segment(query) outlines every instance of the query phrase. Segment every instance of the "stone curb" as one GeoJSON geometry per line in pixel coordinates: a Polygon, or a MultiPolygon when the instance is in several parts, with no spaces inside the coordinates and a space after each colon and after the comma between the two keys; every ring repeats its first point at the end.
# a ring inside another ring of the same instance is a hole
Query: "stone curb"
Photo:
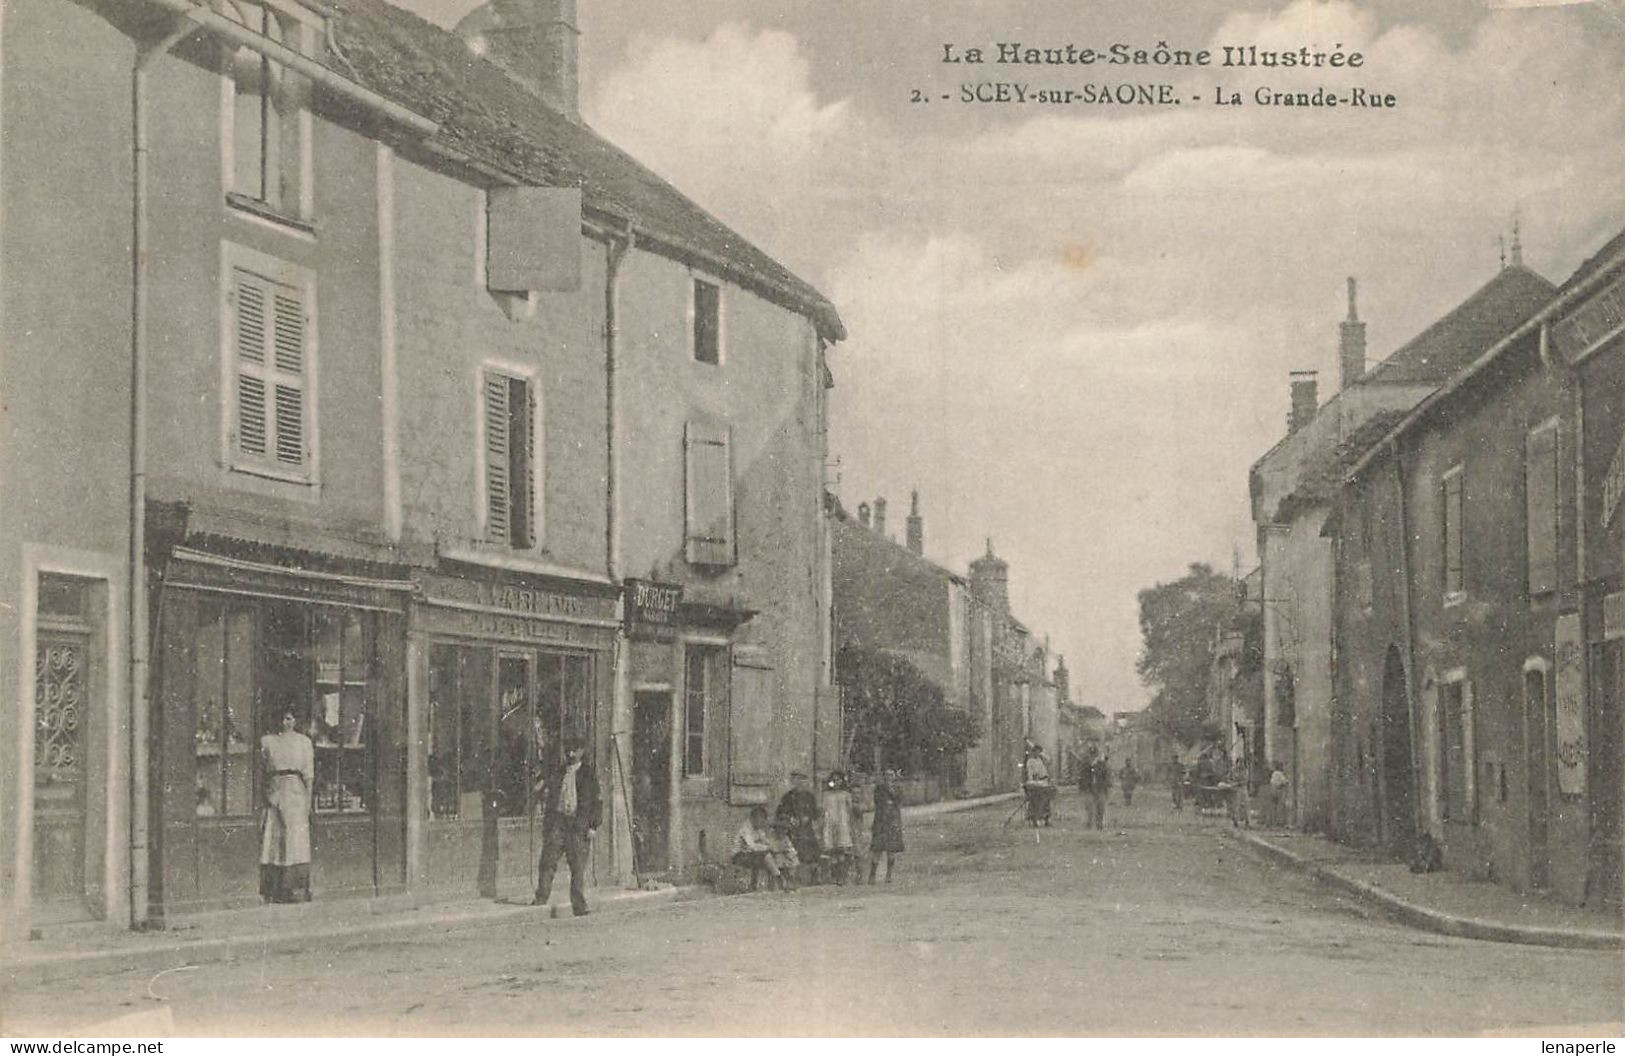
{"type": "Polygon", "coordinates": [[[1442,934],[1488,941],[1580,949],[1625,950],[1625,934],[1606,931],[1513,925],[1454,915],[1415,904],[1373,885],[1342,874],[1334,868],[1316,863],[1251,833],[1229,830],[1224,835],[1308,874],[1316,880],[1377,905],[1410,926],[1442,934]]]}
{"type": "MultiPolygon", "coordinates": [[[[229,935],[186,941],[155,938],[152,945],[108,950],[78,950],[29,956],[8,953],[1,975],[6,990],[92,975],[108,974],[143,967],[159,972],[296,949],[328,948],[352,939],[462,924],[499,925],[513,920],[568,917],[568,906],[552,905],[544,910],[530,905],[485,903],[474,906],[437,908],[430,902],[419,913],[379,915],[376,919],[278,933],[272,936],[261,933],[229,935]]],[[[711,896],[704,886],[680,886],[651,891],[610,891],[594,894],[593,914],[711,896]]]]}

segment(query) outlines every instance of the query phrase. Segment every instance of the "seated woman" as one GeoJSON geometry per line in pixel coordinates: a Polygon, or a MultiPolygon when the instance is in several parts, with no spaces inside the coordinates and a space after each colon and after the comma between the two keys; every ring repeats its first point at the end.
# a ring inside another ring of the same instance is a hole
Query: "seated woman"
{"type": "Polygon", "coordinates": [[[757,890],[761,872],[768,873],[770,889],[774,880],[778,880],[783,891],[794,890],[794,883],[782,873],[783,858],[774,835],[768,825],[768,816],[765,807],[755,806],[751,810],[747,820],[736,833],[732,861],[737,865],[751,870],[750,890],[757,890]]]}

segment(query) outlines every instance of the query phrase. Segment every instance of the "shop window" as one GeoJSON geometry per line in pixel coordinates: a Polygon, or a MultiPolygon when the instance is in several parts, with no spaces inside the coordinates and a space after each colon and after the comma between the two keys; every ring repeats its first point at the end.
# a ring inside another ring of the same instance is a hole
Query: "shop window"
{"type": "Polygon", "coordinates": [[[1473,722],[1470,686],[1464,681],[1458,680],[1442,683],[1439,694],[1441,733],[1440,745],[1441,787],[1444,793],[1443,818],[1469,824],[1477,824],[1477,807],[1474,793],[1476,765],[1474,758],[1473,722]]]}
{"type": "Polygon", "coordinates": [[[731,566],[736,563],[731,445],[729,429],[690,421],[685,430],[685,513],[686,559],[690,564],[721,567],[731,566]]]}
{"type": "MultiPolygon", "coordinates": [[[[302,218],[309,198],[305,184],[309,174],[308,80],[253,48],[243,47],[230,52],[225,69],[231,101],[226,111],[227,134],[223,137],[229,157],[228,199],[234,204],[288,218],[302,218]]],[[[225,13],[270,42],[303,51],[307,27],[273,10],[271,5],[247,0],[230,0],[224,4],[225,13]]]]}
{"type": "Polygon", "coordinates": [[[256,629],[253,611],[206,604],[201,608],[195,644],[197,661],[194,680],[195,813],[199,816],[240,816],[253,814],[258,806],[255,792],[256,770],[258,678],[256,668],[256,629]]]}
{"type": "Polygon", "coordinates": [[[716,284],[695,278],[692,284],[692,348],[694,361],[715,365],[721,363],[721,290],[716,284]]]}
{"type": "Polygon", "coordinates": [[[320,813],[363,813],[373,808],[367,702],[369,642],[359,613],[321,610],[313,613],[313,633],[316,664],[316,706],[311,725],[316,752],[315,810],[320,813]]]}
{"type": "Polygon", "coordinates": [[[483,460],[485,540],[518,550],[536,546],[537,501],[536,402],[532,384],[526,379],[496,370],[486,370],[483,375],[483,460]]]}
{"type": "Polygon", "coordinates": [[[1551,422],[1529,433],[1526,439],[1525,471],[1527,586],[1531,597],[1556,590],[1558,583],[1558,455],[1556,422],[1551,422]]]}
{"type": "Polygon", "coordinates": [[[242,250],[233,250],[233,259],[242,261],[231,268],[227,315],[231,346],[227,351],[233,396],[231,435],[227,438],[231,465],[238,470],[302,481],[312,480],[315,466],[312,413],[313,392],[311,304],[309,276],[301,270],[242,250]]]}
{"type": "Polygon", "coordinates": [[[1463,510],[1463,484],[1461,467],[1457,466],[1445,474],[1442,481],[1443,517],[1442,522],[1443,578],[1444,595],[1447,602],[1458,600],[1464,595],[1463,537],[1464,533],[1463,510]]]}
{"type": "Polygon", "coordinates": [[[487,783],[487,715],[490,683],[489,650],[436,644],[431,650],[428,767],[431,815],[438,818],[481,817],[481,798],[487,783]]]}

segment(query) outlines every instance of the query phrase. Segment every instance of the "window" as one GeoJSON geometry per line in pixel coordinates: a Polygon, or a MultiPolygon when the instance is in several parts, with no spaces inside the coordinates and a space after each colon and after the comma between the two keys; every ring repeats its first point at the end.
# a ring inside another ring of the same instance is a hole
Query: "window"
{"type": "Polygon", "coordinates": [[[688,645],[685,652],[685,702],[683,756],[683,773],[687,776],[703,776],[709,772],[712,753],[708,743],[710,720],[716,716],[727,675],[725,646],[688,645]]]}
{"type": "Polygon", "coordinates": [[[1557,589],[1558,568],[1557,539],[1558,495],[1557,430],[1553,421],[1529,433],[1526,439],[1525,473],[1527,582],[1530,597],[1557,589]]]}
{"type": "Polygon", "coordinates": [[[536,504],[535,403],[532,384],[524,378],[489,369],[483,374],[485,540],[520,550],[536,546],[536,504]]]}
{"type": "Polygon", "coordinates": [[[296,730],[309,736],[314,745],[314,810],[318,813],[370,813],[374,808],[374,772],[370,672],[374,665],[374,629],[371,615],[350,609],[277,603],[247,604],[208,601],[200,603],[195,634],[187,645],[196,657],[193,682],[194,806],[196,816],[251,816],[257,809],[258,737],[279,731],[281,711],[293,710],[296,730]]]}
{"type": "Polygon", "coordinates": [[[694,360],[709,364],[719,364],[721,360],[721,291],[717,285],[700,279],[694,279],[692,287],[692,340],[694,360]]]}
{"type": "MultiPolygon", "coordinates": [[[[308,283],[297,281],[298,269],[272,263],[268,266],[231,266],[227,305],[232,399],[228,444],[231,466],[236,469],[310,481],[314,472],[311,402],[311,356],[313,341],[308,283]]],[[[252,255],[238,250],[235,255],[246,259],[252,255]]]]}
{"type": "Polygon", "coordinates": [[[1445,819],[1470,824],[1477,824],[1476,798],[1474,794],[1474,776],[1477,768],[1474,751],[1473,722],[1470,686],[1464,680],[1445,682],[1440,688],[1439,700],[1441,729],[1440,747],[1441,787],[1444,793],[1443,815],[1445,819]]]}
{"type": "Polygon", "coordinates": [[[1463,540],[1463,495],[1461,466],[1457,466],[1446,473],[1442,481],[1443,501],[1443,523],[1442,528],[1444,593],[1447,601],[1459,599],[1464,593],[1463,540]]]}
{"type": "MultiPolygon", "coordinates": [[[[242,46],[229,54],[225,70],[231,102],[227,109],[228,193],[234,203],[260,207],[291,218],[305,216],[308,130],[305,114],[308,91],[307,80],[253,49],[242,46]]],[[[224,5],[226,14],[269,41],[304,52],[308,27],[266,4],[243,0],[231,0],[224,5]]]]}
{"type": "Polygon", "coordinates": [[[691,564],[711,566],[730,566],[736,563],[731,447],[731,435],[727,427],[715,427],[699,422],[690,422],[685,429],[685,473],[686,559],[691,564]]]}
{"type": "Polygon", "coordinates": [[[490,675],[487,651],[436,643],[431,649],[429,680],[429,717],[428,770],[431,816],[439,818],[480,817],[487,737],[478,702],[486,698],[490,675]]]}

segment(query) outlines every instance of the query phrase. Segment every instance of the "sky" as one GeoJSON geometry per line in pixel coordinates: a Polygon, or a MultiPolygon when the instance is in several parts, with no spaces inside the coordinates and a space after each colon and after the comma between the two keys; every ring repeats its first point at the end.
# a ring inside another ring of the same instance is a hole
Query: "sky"
{"type": "MultiPolygon", "coordinates": [[[[586,121],[833,299],[851,335],[833,350],[832,450],[846,507],[886,496],[891,533],[901,538],[911,489],[919,489],[927,556],[960,572],[987,544],[1009,563],[1013,611],[1067,659],[1076,699],[1108,712],[1142,707],[1136,592],[1201,561],[1246,572],[1257,563],[1246,473],[1284,432],[1290,370],[1319,369],[1322,401],[1337,387],[1337,324],[1346,311],[1345,276],[1356,276],[1372,361],[1386,356],[1493,277],[1517,212],[1525,264],[1558,283],[1625,224],[1625,0],[1563,4],[1548,0],[1288,0],[889,0],[857,3],[828,0],[580,0],[582,110],[586,121]],[[945,50],[999,44],[1201,50],[1229,44],[1363,54],[1360,69],[968,66],[941,62],[945,50]],[[1087,84],[1171,83],[1181,103],[1170,107],[959,103],[960,86],[988,80],[1076,90],[1087,84]],[[1395,95],[1394,109],[1258,107],[1255,90],[1311,91],[1317,86],[1395,95]],[[1214,105],[1219,88],[1244,94],[1243,106],[1214,105]]],[[[479,0],[394,0],[449,28],[479,0]]]]}

